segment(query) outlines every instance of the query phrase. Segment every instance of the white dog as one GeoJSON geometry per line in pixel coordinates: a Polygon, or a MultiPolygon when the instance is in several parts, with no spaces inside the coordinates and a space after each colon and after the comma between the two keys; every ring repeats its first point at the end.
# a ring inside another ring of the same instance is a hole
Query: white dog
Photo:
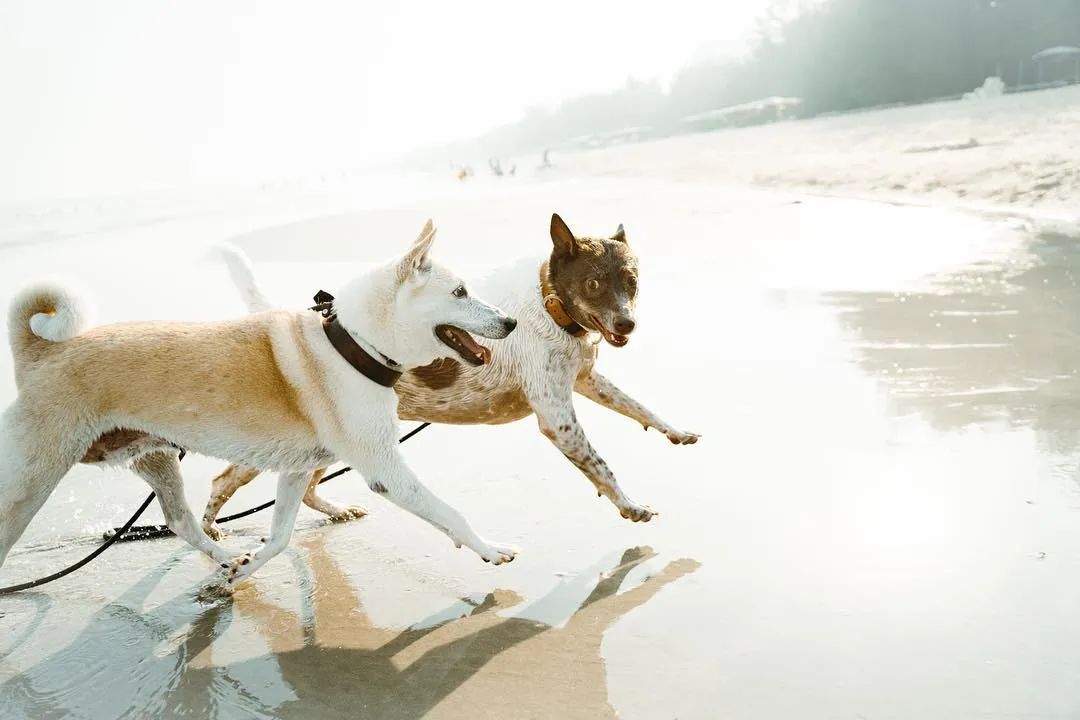
{"type": "Polygon", "coordinates": [[[340,457],[358,470],[372,489],[441,530],[494,565],[514,559],[516,549],[481,538],[459,513],[425,489],[397,451],[397,397],[392,386],[401,372],[453,355],[473,365],[490,361],[491,353],[468,334],[504,339],[517,322],[469,294],[456,274],[428,259],[435,232],[430,221],[405,257],[378,267],[351,281],[339,295],[328,319],[311,312],[267,312],[218,323],[125,323],[81,331],[83,311],[67,291],[56,287],[36,286],[16,296],[8,317],[18,396],[0,418],[0,564],[65,473],[77,462],[128,462],[157,492],[168,524],[177,534],[229,568],[229,585],[241,581],[287,546],[298,509],[312,473],[340,457]],[[177,448],[281,473],[270,539],[253,555],[233,558],[205,534],[183,498],[177,448]]]}

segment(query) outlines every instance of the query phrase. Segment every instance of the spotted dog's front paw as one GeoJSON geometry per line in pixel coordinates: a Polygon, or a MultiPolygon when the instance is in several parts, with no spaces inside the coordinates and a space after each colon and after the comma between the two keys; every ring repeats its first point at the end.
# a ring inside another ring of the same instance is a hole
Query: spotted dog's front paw
{"type": "Polygon", "coordinates": [[[699,434],[688,432],[681,432],[673,429],[669,429],[663,432],[670,442],[677,445],[688,445],[695,444],[701,436],[699,434]]]}
{"type": "Polygon", "coordinates": [[[649,522],[654,516],[660,514],[648,506],[638,504],[632,501],[627,500],[622,503],[617,505],[617,507],[622,517],[630,520],[634,522],[649,522]]]}
{"type": "Polygon", "coordinates": [[[499,543],[487,542],[485,547],[476,548],[476,551],[484,561],[497,565],[513,561],[519,551],[516,547],[499,543]]]}
{"type": "Polygon", "coordinates": [[[203,529],[208,537],[215,541],[219,541],[224,537],[224,533],[216,522],[211,522],[213,523],[205,524],[203,529]]]}
{"type": "Polygon", "coordinates": [[[365,517],[369,512],[361,506],[351,505],[349,506],[337,506],[332,511],[327,513],[328,518],[333,522],[344,522],[365,517]]]}

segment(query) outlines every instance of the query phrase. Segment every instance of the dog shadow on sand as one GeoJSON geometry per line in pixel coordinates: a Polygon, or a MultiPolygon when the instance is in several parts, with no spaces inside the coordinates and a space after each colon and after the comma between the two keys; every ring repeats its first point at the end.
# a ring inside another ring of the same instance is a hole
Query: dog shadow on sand
{"type": "Polygon", "coordinates": [[[529,607],[577,607],[561,625],[498,614],[522,603],[512,591],[495,590],[478,603],[465,600],[404,631],[380,628],[371,623],[352,583],[342,574],[320,533],[304,543],[310,575],[300,613],[266,601],[253,587],[201,610],[183,595],[142,611],[145,600],[169,569],[158,568],[94,616],[74,642],[0,685],[0,707],[13,708],[12,718],[283,718],[558,717],[571,718],[613,718],[601,645],[606,630],[665,586],[699,567],[689,558],[673,561],[635,587],[618,592],[630,571],[655,555],[650,548],[629,548],[580,603],[581,589],[573,583],[562,584],[529,607]],[[256,630],[271,652],[249,659],[229,663],[218,641],[236,619],[236,627],[256,630]]]}

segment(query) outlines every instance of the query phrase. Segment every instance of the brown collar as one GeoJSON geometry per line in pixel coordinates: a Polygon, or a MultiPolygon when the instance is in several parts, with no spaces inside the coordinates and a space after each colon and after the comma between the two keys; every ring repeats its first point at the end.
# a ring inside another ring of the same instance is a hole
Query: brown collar
{"type": "MultiPolygon", "coordinates": [[[[341,325],[332,309],[333,296],[321,290],[315,297],[317,305],[311,309],[324,313],[323,326],[324,332],[334,348],[350,365],[363,375],[381,386],[392,388],[401,377],[402,372],[394,370],[373,357],[359,345],[347,330],[341,325]]],[[[396,364],[392,359],[384,357],[388,363],[396,364]]]]}
{"type": "Polygon", "coordinates": [[[545,309],[559,327],[574,337],[584,337],[588,331],[568,314],[561,300],[549,282],[549,264],[546,260],[540,268],[540,288],[545,309]]]}

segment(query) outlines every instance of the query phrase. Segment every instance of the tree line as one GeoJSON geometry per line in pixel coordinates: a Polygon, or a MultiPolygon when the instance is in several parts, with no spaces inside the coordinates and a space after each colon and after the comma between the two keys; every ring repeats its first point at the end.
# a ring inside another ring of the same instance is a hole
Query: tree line
{"type": "MultiPolygon", "coordinates": [[[[957,96],[982,84],[987,77],[1000,76],[1010,88],[1037,82],[1041,74],[1031,55],[1051,46],[1080,46],[1080,0],[776,0],[760,21],[750,55],[737,60],[692,65],[679,72],[666,89],[656,82],[629,81],[619,90],[569,99],[552,110],[533,109],[517,122],[447,149],[452,154],[467,150],[495,155],[534,152],[546,147],[566,147],[585,137],[638,127],[644,136],[662,136],[685,130],[684,117],[771,96],[800,97],[798,115],[803,116],[957,96]]],[[[1075,56],[1044,61],[1043,78],[1071,78],[1075,56]]]]}

